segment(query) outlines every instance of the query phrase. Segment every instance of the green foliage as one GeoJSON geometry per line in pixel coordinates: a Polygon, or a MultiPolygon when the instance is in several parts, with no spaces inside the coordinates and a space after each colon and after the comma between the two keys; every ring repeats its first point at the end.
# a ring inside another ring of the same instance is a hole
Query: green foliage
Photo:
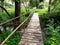
{"type": "Polygon", "coordinates": [[[21,39],[21,35],[19,33],[15,33],[4,45],[18,45],[18,43],[19,43],[21,39]]]}
{"type": "Polygon", "coordinates": [[[4,12],[0,12],[0,23],[7,20],[8,18],[9,20],[9,16],[4,12]]]}
{"type": "Polygon", "coordinates": [[[4,3],[4,7],[5,6],[8,8],[12,8],[13,6],[13,5],[8,3],[4,3]]]}
{"type": "Polygon", "coordinates": [[[30,0],[30,4],[33,8],[35,6],[36,0],[30,0]],[[33,5],[32,6],[32,4],[33,4],[33,5]]]}
{"type": "Polygon", "coordinates": [[[5,31],[7,32],[3,31],[0,35],[0,42],[4,40],[12,31],[8,30],[10,31],[5,31]]]}
{"type": "Polygon", "coordinates": [[[26,10],[21,8],[21,13],[22,15],[26,13],[26,10]]]}
{"type": "Polygon", "coordinates": [[[59,25],[55,27],[53,26],[55,26],[54,19],[51,19],[47,21],[50,22],[46,25],[45,32],[46,37],[45,40],[44,44],[47,45],[60,45],[60,35],[59,30],[60,32],[60,25],[59,25]]]}
{"type": "Polygon", "coordinates": [[[42,3],[39,3],[39,9],[43,9],[44,7],[44,2],[40,2],[42,3]]]}
{"type": "Polygon", "coordinates": [[[47,13],[47,10],[45,9],[35,9],[35,13],[36,11],[39,15],[39,16],[43,15],[47,13]]]}
{"type": "Polygon", "coordinates": [[[49,14],[47,13],[47,10],[46,13],[43,13],[45,10],[42,11],[41,12],[39,11],[38,12],[40,12],[39,14],[41,14],[41,12],[42,12],[42,15],[39,15],[40,16],[41,23],[44,23],[44,24],[42,24],[45,27],[44,33],[45,33],[45,38],[44,38],[44,45],[60,45],[60,7],[59,7],[60,6],[60,3],[59,3],[60,1],[59,0],[53,0],[58,2],[54,2],[55,4],[53,4],[53,6],[51,6],[51,13],[49,14]]]}
{"type": "Polygon", "coordinates": [[[15,14],[15,10],[12,8],[8,8],[8,12],[10,13],[11,17],[9,18],[13,18],[15,14]]]}
{"type": "MultiPolygon", "coordinates": [[[[10,18],[13,18],[15,17],[15,10],[13,8],[9,8],[7,9],[9,13],[11,16],[12,17],[10,17],[3,11],[2,13],[0,10],[0,23],[6,21],[10,18]]],[[[25,14],[26,14],[26,10],[25,9],[21,9],[21,15],[20,15],[22,20],[25,20],[26,19],[25,14]]]]}
{"type": "Polygon", "coordinates": [[[51,9],[52,7],[51,11],[51,15],[52,13],[55,15],[59,15],[60,11],[60,0],[54,0],[52,3],[51,9]],[[54,14],[54,13],[55,13],[56,14],[54,14]]]}
{"type": "Polygon", "coordinates": [[[4,12],[0,11],[0,23],[5,21],[9,19],[14,17],[15,14],[13,9],[8,9],[8,11],[11,16],[10,18],[6,13],[7,12],[2,11],[4,12]]]}
{"type": "Polygon", "coordinates": [[[29,3],[30,1],[30,6],[33,7],[35,7],[37,2],[39,5],[39,0],[30,0],[29,3]]]}
{"type": "MultiPolygon", "coordinates": [[[[18,44],[21,39],[21,35],[20,34],[16,32],[15,34],[14,32],[14,35],[10,37],[10,39],[3,45],[18,45],[18,44]]],[[[0,33],[0,42],[1,42],[13,31],[10,30],[6,30],[8,31],[3,31],[1,35],[0,33]]]]}

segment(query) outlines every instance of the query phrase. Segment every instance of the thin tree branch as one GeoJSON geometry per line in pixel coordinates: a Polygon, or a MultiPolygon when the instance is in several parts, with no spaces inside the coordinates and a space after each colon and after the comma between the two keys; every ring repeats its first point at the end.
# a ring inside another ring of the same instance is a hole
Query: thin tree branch
{"type": "Polygon", "coordinates": [[[11,16],[8,12],[4,7],[0,6],[0,8],[4,10],[8,15],[9,16],[11,16]]]}

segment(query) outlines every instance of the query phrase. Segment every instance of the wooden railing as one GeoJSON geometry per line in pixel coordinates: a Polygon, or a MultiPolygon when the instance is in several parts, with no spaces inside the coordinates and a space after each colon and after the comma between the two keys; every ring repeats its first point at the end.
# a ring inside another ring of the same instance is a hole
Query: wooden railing
{"type": "Polygon", "coordinates": [[[16,19],[20,17],[20,16],[13,18],[6,21],[2,23],[0,23],[0,25],[3,25],[16,19]]]}
{"type": "MultiPolygon", "coordinates": [[[[14,29],[10,35],[8,35],[8,36],[0,45],[4,45],[5,42],[17,31],[22,25],[23,24],[31,17],[34,12],[31,12],[29,16],[20,24],[18,25],[20,26],[18,26],[14,29]]],[[[18,17],[11,19],[5,22],[0,24],[1,25],[5,24],[6,23],[16,19],[20,17],[18,15],[18,17]]]]}

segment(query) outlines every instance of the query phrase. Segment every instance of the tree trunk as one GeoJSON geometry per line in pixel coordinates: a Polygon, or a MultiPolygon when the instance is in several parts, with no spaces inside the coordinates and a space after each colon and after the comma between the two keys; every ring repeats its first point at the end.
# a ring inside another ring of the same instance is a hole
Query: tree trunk
{"type": "Polygon", "coordinates": [[[15,1],[15,17],[19,16],[20,14],[20,0],[19,1],[15,1]]]}
{"type": "Polygon", "coordinates": [[[48,14],[50,14],[51,4],[51,0],[49,0],[48,12],[48,14]]]}
{"type": "Polygon", "coordinates": [[[36,8],[39,8],[39,0],[36,0],[36,8]]]}
{"type": "Polygon", "coordinates": [[[39,0],[39,2],[43,2],[45,0],[39,0]]]}
{"type": "MultiPolygon", "coordinates": [[[[16,0],[18,1],[15,0],[15,13],[15,17],[20,16],[20,8],[21,10],[20,4],[20,0],[16,0]]],[[[15,27],[18,27],[16,26],[20,24],[20,18],[19,18],[17,19],[16,19],[14,23],[15,23],[15,27]]]]}

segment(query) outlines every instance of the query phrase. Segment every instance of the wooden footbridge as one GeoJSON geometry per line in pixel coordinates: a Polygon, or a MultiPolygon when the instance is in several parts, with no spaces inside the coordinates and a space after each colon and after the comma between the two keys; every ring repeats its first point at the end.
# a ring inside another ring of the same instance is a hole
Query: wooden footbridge
{"type": "MultiPolygon", "coordinates": [[[[29,17],[23,22],[10,34],[0,45],[4,45],[5,41],[6,43],[7,41],[18,29],[19,28],[20,28],[23,23],[27,21],[26,20],[30,17],[31,17],[31,19],[28,25],[24,31],[24,33],[21,40],[18,45],[44,45],[43,42],[42,33],[40,25],[39,18],[37,13],[33,13],[32,18],[31,16],[27,16],[29,17]]],[[[30,15],[31,15],[31,14],[30,13],[30,15]]]]}

